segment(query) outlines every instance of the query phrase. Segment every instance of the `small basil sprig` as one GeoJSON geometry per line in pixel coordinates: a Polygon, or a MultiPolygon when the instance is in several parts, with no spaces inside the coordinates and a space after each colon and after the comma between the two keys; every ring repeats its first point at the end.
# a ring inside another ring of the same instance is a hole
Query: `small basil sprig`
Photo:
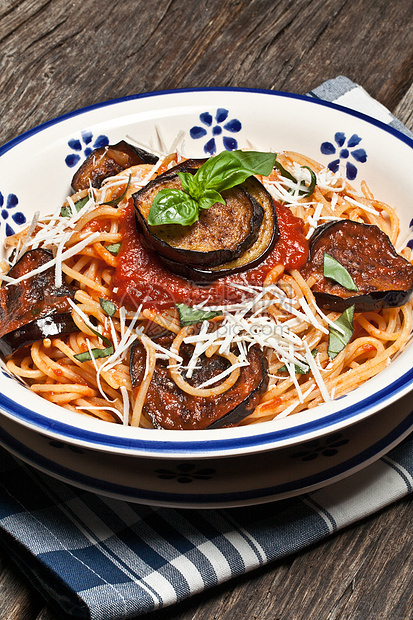
{"type": "Polygon", "coordinates": [[[353,323],[355,306],[353,305],[344,311],[334,323],[329,325],[329,330],[328,353],[330,359],[334,359],[345,347],[349,343],[354,331],[353,323]]]}
{"type": "Polygon", "coordinates": [[[272,172],[277,154],[252,151],[245,151],[236,150],[222,152],[216,156],[209,158],[197,171],[194,175],[187,172],[178,172],[182,185],[182,189],[163,189],[158,192],[151,206],[147,222],[151,226],[170,224],[180,224],[184,226],[189,226],[199,219],[200,209],[207,209],[217,202],[226,204],[221,192],[243,183],[246,179],[255,174],[267,176],[272,172]]]}
{"type": "Polygon", "coordinates": [[[92,360],[92,355],[94,359],[108,357],[114,353],[113,345],[110,340],[98,332],[93,329],[88,324],[88,329],[96,336],[102,340],[106,345],[105,349],[94,348],[89,351],[84,352],[74,355],[74,358],[82,363],[88,361],[92,360]]]}
{"type": "MultiPolygon", "coordinates": [[[[310,366],[305,362],[304,364],[303,362],[303,368],[295,364],[294,365],[294,371],[296,374],[300,374],[305,375],[306,373],[307,375],[310,370],[310,366]]],[[[288,369],[286,365],[282,365],[278,370],[278,372],[288,372],[288,369]]],[[[311,352],[312,356],[315,357],[318,351],[317,349],[313,349],[311,352]]]]}
{"type": "MultiPolygon", "coordinates": [[[[299,191],[299,195],[307,196],[311,196],[314,191],[315,187],[317,183],[317,179],[316,175],[312,169],[308,166],[305,165],[301,167],[307,169],[310,173],[310,182],[308,186],[304,185],[299,191]]],[[[298,182],[296,178],[289,172],[277,161],[275,161],[274,166],[281,174],[283,177],[288,179],[297,184],[298,182]]]]}
{"type": "Polygon", "coordinates": [[[106,250],[110,252],[112,254],[116,256],[119,252],[121,247],[121,243],[119,242],[117,243],[111,244],[107,246],[106,245],[106,250]]]}
{"type": "Polygon", "coordinates": [[[179,318],[181,327],[187,326],[196,323],[201,322],[205,320],[209,320],[217,316],[221,316],[223,312],[217,311],[205,311],[201,309],[196,309],[182,303],[176,304],[176,306],[179,314],[179,318]]]}
{"type": "Polygon", "coordinates": [[[112,344],[111,346],[103,349],[95,348],[91,349],[91,351],[88,351],[74,355],[75,359],[83,363],[92,359],[91,353],[94,359],[108,357],[113,354],[114,350],[112,344]]]}
{"type": "Polygon", "coordinates": [[[109,317],[111,317],[116,313],[117,309],[116,305],[111,301],[106,299],[100,298],[99,297],[99,302],[102,309],[109,317]]]}
{"type": "Polygon", "coordinates": [[[121,195],[116,198],[106,202],[101,203],[99,204],[110,206],[117,206],[126,195],[130,185],[131,181],[131,175],[129,175],[128,180],[126,187],[124,191],[121,195]]]}
{"type": "MultiPolygon", "coordinates": [[[[86,205],[88,201],[92,198],[90,194],[87,194],[86,196],[74,203],[74,205],[76,212],[78,212],[86,205]]],[[[69,206],[62,206],[60,212],[60,216],[65,217],[71,217],[73,214],[72,208],[69,206]]]]}
{"type": "Polygon", "coordinates": [[[331,256],[326,252],[324,253],[323,270],[323,275],[333,280],[348,290],[353,291],[357,291],[359,290],[349,273],[341,263],[331,256]]]}

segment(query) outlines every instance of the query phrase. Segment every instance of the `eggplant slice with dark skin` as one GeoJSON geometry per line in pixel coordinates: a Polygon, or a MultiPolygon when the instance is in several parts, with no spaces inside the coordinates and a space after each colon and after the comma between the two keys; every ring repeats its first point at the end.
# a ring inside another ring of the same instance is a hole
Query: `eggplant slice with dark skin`
{"type": "MultiPolygon", "coordinates": [[[[268,385],[268,362],[261,349],[255,345],[249,349],[248,356],[249,365],[241,368],[240,376],[232,388],[219,395],[211,397],[192,396],[181,390],[169,376],[167,360],[158,360],[147,394],[144,406],[144,410],[151,420],[155,428],[174,430],[199,430],[235,426],[254,411],[268,385]]],[[[225,358],[215,355],[209,358],[202,356],[199,366],[195,371],[191,379],[186,379],[192,386],[198,386],[225,370],[229,363],[225,358]]],[[[135,341],[130,350],[130,372],[133,390],[135,397],[144,376],[146,365],[146,351],[140,341],[135,341]]],[[[180,351],[185,363],[189,360],[193,348],[189,345],[182,345],[180,351]]],[[[159,344],[167,348],[172,344],[172,338],[168,335],[158,339],[159,344]]]]}
{"type": "Polygon", "coordinates": [[[306,279],[312,275],[317,279],[312,289],[318,305],[324,309],[342,312],[354,304],[356,312],[375,311],[384,308],[401,306],[408,301],[413,292],[413,265],[397,253],[386,234],[379,227],[348,220],[338,220],[326,224],[317,228],[310,239],[310,251],[309,260],[301,272],[306,279]],[[350,291],[333,280],[323,275],[324,253],[328,254],[338,261],[349,273],[359,291],[350,291]]]}
{"type": "Polygon", "coordinates": [[[259,180],[255,177],[251,177],[243,183],[243,186],[254,199],[262,206],[264,214],[262,223],[256,241],[236,259],[213,267],[209,266],[200,268],[183,263],[163,259],[164,264],[172,271],[189,279],[200,284],[213,281],[223,277],[251,269],[263,262],[274,246],[280,236],[274,200],[259,180]]]}
{"type": "Polygon", "coordinates": [[[78,169],[72,179],[72,187],[76,192],[82,190],[87,189],[91,186],[95,188],[100,188],[102,183],[105,178],[116,175],[123,170],[135,165],[144,164],[154,164],[158,161],[158,157],[140,148],[135,147],[122,140],[114,145],[110,145],[98,148],[92,151],[92,152],[78,169]]]}
{"type": "Polygon", "coordinates": [[[71,313],[62,313],[58,314],[51,314],[26,324],[4,335],[0,339],[0,354],[7,356],[20,349],[37,341],[47,338],[51,338],[60,335],[72,333],[78,331],[78,329],[72,318],[71,313]]]}
{"type": "MultiPolygon", "coordinates": [[[[18,349],[37,340],[58,334],[74,332],[77,328],[71,317],[71,308],[68,299],[73,299],[77,289],[64,284],[56,289],[55,282],[55,268],[51,267],[45,271],[29,277],[16,284],[3,284],[0,288],[0,350],[5,356],[18,349]]],[[[26,252],[9,271],[7,275],[16,279],[44,265],[52,259],[53,255],[49,250],[38,248],[26,252]]]]}
{"type": "Polygon", "coordinates": [[[139,227],[149,247],[157,252],[159,257],[170,270],[189,279],[199,282],[212,280],[253,267],[264,259],[271,250],[279,237],[277,218],[273,199],[261,183],[255,177],[251,177],[242,184],[222,193],[227,205],[216,203],[210,209],[201,211],[199,220],[191,226],[171,225],[149,227],[147,220],[152,203],[158,191],[164,188],[181,188],[180,179],[176,173],[180,171],[194,174],[206,159],[192,159],[181,163],[153,180],[144,188],[133,195],[134,206],[139,227]]]}
{"type": "MultiPolygon", "coordinates": [[[[182,189],[181,180],[172,168],[167,175],[161,175],[147,184],[144,188],[133,195],[135,210],[138,223],[148,246],[165,259],[194,266],[215,266],[237,258],[255,242],[264,217],[263,207],[240,185],[221,193],[226,204],[216,203],[208,209],[201,211],[198,221],[188,227],[177,224],[170,224],[158,226],[149,226],[148,219],[150,208],[155,197],[161,189],[182,189]]],[[[197,169],[179,168],[186,172],[195,173],[197,169]]]]}

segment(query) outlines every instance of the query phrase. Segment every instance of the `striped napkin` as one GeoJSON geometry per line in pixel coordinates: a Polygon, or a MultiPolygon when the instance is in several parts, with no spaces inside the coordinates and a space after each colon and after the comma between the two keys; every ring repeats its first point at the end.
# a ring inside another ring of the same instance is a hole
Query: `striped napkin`
{"type": "MultiPolygon", "coordinates": [[[[54,608],[78,618],[113,620],[133,618],[178,602],[190,596],[270,562],[301,550],[412,492],[413,484],[413,438],[408,438],[387,455],[363,470],[341,481],[300,497],[254,507],[206,510],[192,510],[151,507],[108,498],[74,488],[18,462],[5,451],[0,449],[0,542],[23,572],[54,608]]],[[[310,95],[362,111],[408,133],[401,123],[357,85],[341,76],[316,88],[310,95]]]]}

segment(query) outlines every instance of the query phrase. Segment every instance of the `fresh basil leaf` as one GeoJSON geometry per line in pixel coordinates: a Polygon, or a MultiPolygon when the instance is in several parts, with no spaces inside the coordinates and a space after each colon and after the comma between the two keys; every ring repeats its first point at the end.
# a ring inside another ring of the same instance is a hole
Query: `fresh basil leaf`
{"type": "Polygon", "coordinates": [[[206,209],[210,208],[213,204],[217,203],[221,203],[225,205],[225,199],[219,193],[214,190],[208,189],[210,190],[206,190],[199,200],[199,209],[206,209]]]}
{"type": "Polygon", "coordinates": [[[344,311],[336,321],[331,325],[329,325],[329,331],[328,354],[330,359],[334,359],[345,347],[349,343],[354,331],[353,323],[355,306],[353,305],[344,311]]]}
{"type": "MultiPolygon", "coordinates": [[[[310,366],[306,363],[304,361],[303,365],[305,365],[305,368],[301,368],[301,367],[295,364],[294,365],[294,370],[296,374],[300,374],[305,375],[306,373],[307,375],[310,370],[310,366]]],[[[283,372],[288,372],[287,366],[283,365],[277,370],[283,372]]],[[[317,349],[313,349],[311,352],[312,356],[315,357],[318,351],[317,349]]]]}
{"type": "MultiPolygon", "coordinates": [[[[310,173],[311,180],[309,186],[302,186],[298,193],[300,195],[311,196],[314,191],[315,187],[317,183],[317,179],[316,175],[312,169],[308,166],[303,166],[301,167],[307,169],[310,173]]],[[[274,165],[275,168],[278,169],[282,176],[297,184],[298,182],[296,178],[288,171],[277,161],[276,161],[274,165]]]]}
{"type": "Polygon", "coordinates": [[[268,176],[271,172],[276,159],[276,154],[251,151],[225,151],[209,159],[192,176],[190,173],[178,172],[182,185],[182,190],[170,189],[161,189],[153,201],[149,214],[148,221],[150,226],[178,223],[182,225],[191,225],[198,219],[200,209],[207,209],[217,202],[226,203],[219,193],[242,183],[249,177],[255,174],[268,176]]]}
{"type": "MultiPolygon", "coordinates": [[[[108,357],[114,353],[114,349],[112,344],[110,340],[100,333],[92,328],[88,324],[88,329],[97,337],[103,341],[107,348],[102,349],[96,348],[91,349],[92,354],[94,359],[108,357]]],[[[89,351],[87,351],[74,355],[74,358],[81,362],[90,361],[92,357],[89,351]]]]}
{"type": "Polygon", "coordinates": [[[280,172],[283,177],[288,179],[295,183],[297,183],[297,179],[288,171],[277,161],[276,161],[274,165],[275,168],[280,172]]]}
{"type": "Polygon", "coordinates": [[[317,183],[317,177],[315,173],[310,167],[305,165],[301,167],[307,169],[310,173],[310,184],[303,189],[300,190],[300,193],[305,194],[303,195],[311,196],[314,191],[315,188],[317,183]]]}
{"type": "Polygon", "coordinates": [[[121,195],[114,199],[106,202],[101,203],[99,204],[110,206],[117,206],[123,199],[126,195],[130,185],[131,181],[131,175],[129,175],[128,181],[126,187],[124,191],[121,195]]]}
{"type": "Polygon", "coordinates": [[[94,359],[108,357],[113,354],[114,350],[112,345],[104,349],[94,348],[89,351],[84,352],[74,355],[75,359],[83,363],[83,362],[92,360],[92,355],[94,359]]]}
{"type": "Polygon", "coordinates": [[[99,302],[101,307],[106,314],[111,317],[116,313],[117,309],[116,305],[115,305],[112,301],[101,298],[99,298],[99,302]]]}
{"type": "Polygon", "coordinates": [[[194,179],[194,175],[188,172],[179,172],[177,173],[181,180],[182,186],[182,191],[183,191],[194,198],[197,190],[197,185],[194,179]]]}
{"type": "MultiPolygon", "coordinates": [[[[87,203],[90,199],[91,197],[89,194],[74,203],[74,204],[76,212],[79,212],[87,203]]],[[[63,206],[60,211],[60,216],[65,217],[71,217],[73,214],[72,210],[70,206],[63,206]]]]}
{"type": "Polygon", "coordinates": [[[119,242],[117,243],[111,244],[107,246],[106,245],[106,250],[108,251],[112,254],[116,256],[118,254],[121,247],[121,243],[119,242]]]}
{"type": "Polygon", "coordinates": [[[97,331],[93,329],[90,325],[87,325],[88,329],[97,337],[101,339],[106,345],[108,347],[112,346],[112,344],[110,340],[106,337],[97,331]]]}
{"type": "Polygon", "coordinates": [[[219,311],[205,311],[201,309],[195,309],[183,303],[178,303],[180,304],[176,304],[178,311],[180,322],[181,327],[187,326],[196,323],[206,320],[209,320],[217,316],[221,316],[223,312],[219,311]]]}
{"type": "Polygon", "coordinates": [[[353,291],[357,291],[359,290],[349,273],[342,264],[326,252],[324,254],[323,271],[323,275],[333,280],[348,290],[353,291]]]}
{"type": "MultiPolygon", "coordinates": [[[[112,342],[105,336],[100,333],[94,329],[88,324],[87,327],[97,338],[101,339],[106,346],[106,349],[92,349],[93,355],[94,358],[103,357],[107,357],[113,354],[114,351],[112,342]]],[[[87,361],[93,359],[90,355],[89,351],[87,351],[74,355],[74,358],[82,362],[87,361]]],[[[89,323],[91,319],[95,317],[89,317],[89,323]]]]}
{"type": "Polygon", "coordinates": [[[191,225],[198,219],[199,209],[198,203],[187,194],[181,190],[175,189],[163,189],[158,192],[151,206],[148,218],[148,224],[152,226],[168,224],[172,224],[191,225]]]}
{"type": "Polygon", "coordinates": [[[255,174],[267,176],[271,173],[276,157],[276,153],[264,153],[253,151],[224,151],[214,157],[211,157],[199,168],[194,176],[195,181],[204,191],[207,189],[213,189],[220,192],[233,187],[244,182],[247,178],[255,174]]]}
{"type": "Polygon", "coordinates": [[[276,153],[253,151],[248,151],[237,150],[229,152],[233,158],[237,159],[240,165],[246,170],[250,170],[254,174],[265,176],[269,176],[272,171],[277,157],[276,153]]]}

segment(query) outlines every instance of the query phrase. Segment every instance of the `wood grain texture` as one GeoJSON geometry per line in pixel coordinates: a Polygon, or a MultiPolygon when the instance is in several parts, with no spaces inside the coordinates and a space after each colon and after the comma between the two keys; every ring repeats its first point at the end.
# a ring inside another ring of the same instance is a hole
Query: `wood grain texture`
{"type": "Polygon", "coordinates": [[[394,114],[413,132],[413,83],[400,101],[394,110],[394,114]]]}
{"type": "Polygon", "coordinates": [[[41,603],[31,591],[27,583],[20,573],[7,561],[1,558],[0,567],[0,618],[3,620],[13,620],[18,618],[20,620],[30,620],[36,617],[37,613],[40,608],[41,603]]]}
{"type": "Polygon", "coordinates": [[[251,575],[218,588],[211,593],[207,602],[201,597],[195,597],[176,607],[149,615],[147,620],[201,620],[205,618],[232,620],[246,619],[273,620],[337,619],[368,620],[405,620],[413,617],[413,596],[411,590],[411,576],[413,567],[411,531],[413,526],[412,501],[406,500],[374,517],[369,519],[298,555],[255,572],[251,575]],[[394,537],[394,528],[400,527],[400,537],[394,537]]]}
{"type": "MultiPolygon", "coordinates": [[[[413,2],[409,0],[158,0],[154,2],[125,0],[1,0],[0,11],[0,144],[43,122],[81,107],[122,96],[165,89],[210,86],[228,86],[283,90],[303,94],[340,73],[359,83],[413,130],[413,2]]],[[[147,615],[148,620],[309,620],[413,620],[413,499],[407,499],[309,549],[163,611],[147,615]]],[[[0,620],[63,620],[61,614],[55,614],[22,577],[5,552],[0,553],[0,620]]]]}
{"type": "Polygon", "coordinates": [[[37,124],[83,106],[130,94],[164,89],[206,86],[232,86],[283,90],[305,93],[323,81],[341,73],[362,84],[372,95],[392,109],[399,102],[413,80],[413,29],[407,26],[413,19],[413,3],[382,0],[310,0],[285,1],[253,0],[245,2],[234,0],[163,0],[152,3],[130,0],[110,1],[76,0],[68,3],[64,0],[7,0],[0,7],[0,104],[1,122],[0,143],[37,124]]]}

